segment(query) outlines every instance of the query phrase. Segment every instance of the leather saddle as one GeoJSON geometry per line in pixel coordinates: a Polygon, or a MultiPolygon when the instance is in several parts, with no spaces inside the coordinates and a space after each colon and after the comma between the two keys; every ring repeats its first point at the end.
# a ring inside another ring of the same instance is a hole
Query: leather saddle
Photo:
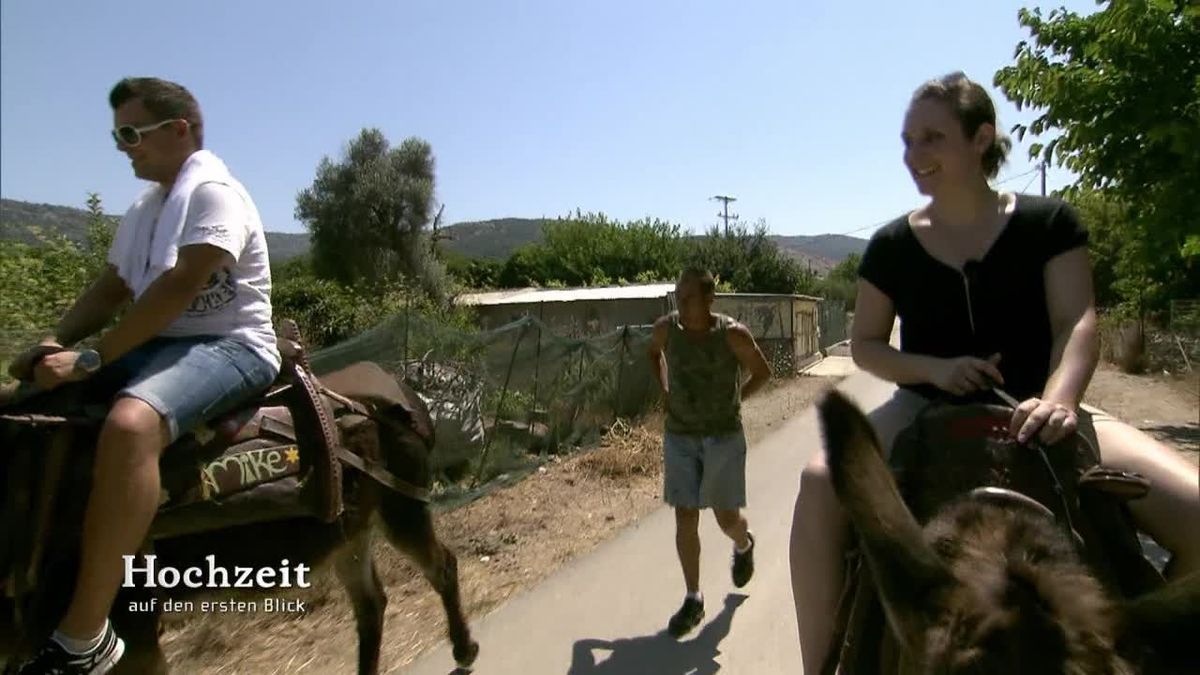
{"type": "MultiPolygon", "coordinates": [[[[1130,598],[1161,586],[1164,578],[1144,557],[1126,502],[1146,496],[1151,486],[1143,476],[1102,467],[1096,448],[1081,434],[1075,434],[1052,446],[1020,445],[1010,438],[1007,431],[1012,412],[1009,408],[985,404],[953,405],[936,403],[928,406],[896,439],[889,460],[899,491],[916,520],[923,525],[946,504],[959,498],[981,499],[1033,509],[1054,520],[1075,543],[1081,558],[1115,596],[1130,598]]],[[[886,622],[861,550],[855,542],[847,552],[845,578],[835,618],[834,648],[829,654],[820,673],[859,673],[898,672],[899,648],[886,622]]]]}
{"type": "MultiPolygon", "coordinates": [[[[265,393],[183,435],[164,451],[160,463],[162,493],[158,512],[150,531],[153,540],[240,525],[296,517],[314,517],[332,523],[343,511],[343,464],[348,464],[393,490],[427,503],[429,490],[395,477],[383,467],[383,457],[359,455],[343,446],[343,433],[371,419],[378,421],[377,410],[399,408],[409,428],[432,448],[433,426],[422,400],[373,363],[358,363],[319,378],[311,370],[296,323],[284,320],[277,340],[283,363],[278,378],[265,393]]],[[[14,429],[43,434],[39,439],[25,438],[25,444],[40,441],[45,451],[40,494],[53,493],[63,468],[83,440],[53,437],[86,434],[92,441],[107,413],[107,403],[90,402],[76,391],[51,393],[21,402],[11,389],[0,400],[0,423],[14,429]]]]}
{"type": "Polygon", "coordinates": [[[919,523],[925,523],[941,506],[959,496],[967,495],[1011,502],[1024,501],[1057,522],[1101,581],[1117,594],[1132,597],[1158,586],[1162,581],[1143,556],[1125,504],[1146,495],[1151,487],[1145,477],[1104,467],[1090,437],[1077,433],[1052,446],[1018,444],[1007,434],[1012,412],[1008,407],[983,404],[961,405],[935,404],[928,407],[896,439],[890,461],[902,495],[919,523]]]}

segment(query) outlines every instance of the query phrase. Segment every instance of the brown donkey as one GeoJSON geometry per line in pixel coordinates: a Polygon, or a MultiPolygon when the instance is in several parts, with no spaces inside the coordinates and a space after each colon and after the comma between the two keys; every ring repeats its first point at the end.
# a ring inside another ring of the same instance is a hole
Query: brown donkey
{"type": "MultiPolygon", "coordinates": [[[[371,548],[374,518],[377,514],[387,539],[417,564],[443,601],[455,660],[462,667],[470,666],[479,654],[461,607],[456,557],[435,535],[429,504],[386,487],[380,480],[348,468],[341,474],[341,513],[329,523],[313,517],[291,517],[160,538],[153,542],[154,568],[209,569],[208,555],[232,574],[236,566],[257,569],[331,564],[352,602],[359,641],[358,673],[377,674],[387,596],[376,573],[371,548]]],[[[54,454],[43,447],[21,447],[47,438],[34,427],[6,424],[0,450],[0,530],[0,561],[0,596],[0,635],[17,639],[15,645],[0,640],[0,652],[39,644],[56,625],[70,597],[78,561],[78,539],[91,471],[90,433],[75,433],[67,451],[50,531],[33,587],[13,598],[19,565],[14,562],[12,531],[30,520],[14,498],[33,476],[20,466],[54,454]]],[[[342,447],[410,486],[427,489],[430,483],[429,457],[433,441],[428,413],[413,392],[373,363],[361,363],[321,380],[331,391],[372,391],[382,395],[349,397],[371,413],[346,426],[340,418],[342,447]],[[416,402],[408,410],[389,402],[398,400],[416,402]]],[[[114,602],[112,622],[128,648],[115,673],[164,673],[169,670],[159,644],[159,612],[165,599],[179,600],[197,592],[180,583],[169,589],[128,588],[114,602]],[[134,601],[157,611],[130,612],[134,601]]],[[[23,499],[26,505],[41,499],[36,489],[23,499]]],[[[137,558],[137,567],[145,568],[145,558],[137,558]]]]}
{"type": "Polygon", "coordinates": [[[892,473],[882,457],[877,437],[862,412],[839,392],[831,391],[817,404],[833,484],[857,535],[899,653],[897,671],[907,673],[1049,673],[1092,674],[1148,672],[1198,672],[1194,640],[1200,633],[1200,573],[1125,602],[1116,599],[1081,560],[1071,538],[1048,511],[1029,498],[1004,490],[979,490],[943,504],[922,527],[903,500],[892,473]]]}

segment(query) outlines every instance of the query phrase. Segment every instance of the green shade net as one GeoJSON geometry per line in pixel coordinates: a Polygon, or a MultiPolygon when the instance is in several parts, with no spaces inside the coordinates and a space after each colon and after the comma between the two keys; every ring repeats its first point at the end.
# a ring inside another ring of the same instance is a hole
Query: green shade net
{"type": "Polygon", "coordinates": [[[618,417],[634,417],[652,408],[659,395],[647,355],[652,326],[627,326],[599,335],[576,339],[556,335],[534,317],[526,316],[494,330],[469,332],[434,321],[418,312],[404,311],[355,337],[311,354],[310,361],[317,374],[333,371],[359,361],[374,361],[403,379],[426,400],[436,421],[437,434],[432,465],[442,481],[485,480],[507,470],[527,465],[531,456],[557,452],[562,448],[592,442],[618,417]]]}

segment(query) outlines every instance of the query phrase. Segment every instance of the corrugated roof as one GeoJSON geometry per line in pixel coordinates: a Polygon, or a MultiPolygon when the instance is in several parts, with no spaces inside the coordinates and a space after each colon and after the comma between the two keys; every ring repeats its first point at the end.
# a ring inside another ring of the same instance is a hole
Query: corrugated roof
{"type": "Polygon", "coordinates": [[[820,301],[824,299],[820,297],[797,294],[765,293],[715,293],[716,297],[740,298],[753,299],[757,298],[770,299],[798,299],[814,301],[820,301]]]}
{"type": "Polygon", "coordinates": [[[530,288],[480,293],[464,294],[458,297],[457,302],[464,305],[493,305],[550,302],[562,302],[631,299],[643,299],[664,298],[675,289],[675,283],[562,289],[548,289],[530,288]]]}

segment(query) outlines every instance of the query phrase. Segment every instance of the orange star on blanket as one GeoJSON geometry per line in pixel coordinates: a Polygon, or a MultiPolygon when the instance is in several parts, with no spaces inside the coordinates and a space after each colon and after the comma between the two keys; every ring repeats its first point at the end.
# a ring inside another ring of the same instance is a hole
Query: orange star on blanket
{"type": "Polygon", "coordinates": [[[285,453],[285,458],[288,463],[299,463],[299,454],[296,448],[293,446],[288,449],[285,453]]]}

